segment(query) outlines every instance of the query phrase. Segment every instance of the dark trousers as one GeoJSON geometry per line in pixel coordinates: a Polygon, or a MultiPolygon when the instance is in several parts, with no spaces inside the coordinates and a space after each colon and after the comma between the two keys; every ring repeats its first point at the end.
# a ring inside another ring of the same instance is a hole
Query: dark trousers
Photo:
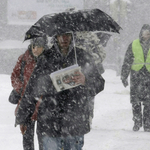
{"type": "MultiPolygon", "coordinates": [[[[27,121],[29,122],[25,125],[27,125],[27,129],[24,135],[23,136],[23,149],[26,150],[34,150],[34,139],[35,125],[35,121],[27,121]]],[[[38,138],[39,148],[39,150],[43,150],[43,146],[41,145],[42,141],[41,143],[41,138],[37,133],[38,138]]]]}
{"type": "Polygon", "coordinates": [[[146,105],[148,104],[144,104],[143,117],[143,125],[145,129],[150,129],[150,104],[146,105]]]}
{"type": "Polygon", "coordinates": [[[27,121],[29,122],[25,125],[27,125],[27,129],[24,135],[23,136],[23,146],[24,150],[34,150],[34,134],[35,122],[33,121],[27,121]]]}
{"type": "Polygon", "coordinates": [[[148,103],[144,103],[143,105],[143,109],[142,111],[142,106],[141,102],[137,103],[133,103],[132,105],[133,119],[134,122],[142,126],[142,123],[144,128],[149,128],[150,130],[150,104],[148,103]]]}

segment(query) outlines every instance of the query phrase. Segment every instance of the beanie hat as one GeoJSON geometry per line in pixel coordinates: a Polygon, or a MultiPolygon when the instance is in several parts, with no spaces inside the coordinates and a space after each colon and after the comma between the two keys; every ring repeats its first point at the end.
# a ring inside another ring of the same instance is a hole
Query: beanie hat
{"type": "Polygon", "coordinates": [[[46,36],[44,37],[38,37],[31,39],[31,44],[35,46],[44,47],[46,46],[47,42],[46,36]]]}

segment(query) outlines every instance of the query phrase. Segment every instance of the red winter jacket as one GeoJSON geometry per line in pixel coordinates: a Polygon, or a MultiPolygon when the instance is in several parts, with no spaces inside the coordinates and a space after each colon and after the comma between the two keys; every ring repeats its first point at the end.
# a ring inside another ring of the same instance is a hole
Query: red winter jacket
{"type": "Polygon", "coordinates": [[[15,67],[14,67],[13,71],[11,75],[11,80],[13,88],[19,93],[22,87],[23,87],[22,94],[22,96],[24,92],[29,80],[32,73],[34,69],[36,62],[33,55],[32,56],[31,50],[27,50],[26,52],[19,57],[15,67]],[[25,64],[23,72],[24,72],[23,79],[24,79],[22,84],[22,81],[20,80],[21,66],[22,58],[23,57],[24,62],[25,60],[25,64]]]}
{"type": "MultiPolygon", "coordinates": [[[[11,75],[11,82],[14,89],[19,93],[20,93],[22,86],[23,88],[21,95],[23,95],[25,91],[26,87],[31,76],[33,71],[36,64],[36,60],[32,54],[30,47],[28,51],[27,49],[26,52],[19,57],[15,67],[14,67],[13,71],[11,75]],[[23,84],[21,80],[20,81],[21,66],[22,60],[25,61],[25,65],[23,71],[24,75],[23,73],[23,84]]],[[[40,103],[37,103],[34,114],[34,116],[32,116],[32,119],[35,120],[37,119],[37,112],[39,104],[40,103]]],[[[18,109],[18,107],[20,103],[21,99],[20,99],[16,108],[15,113],[15,115],[18,109]]]]}

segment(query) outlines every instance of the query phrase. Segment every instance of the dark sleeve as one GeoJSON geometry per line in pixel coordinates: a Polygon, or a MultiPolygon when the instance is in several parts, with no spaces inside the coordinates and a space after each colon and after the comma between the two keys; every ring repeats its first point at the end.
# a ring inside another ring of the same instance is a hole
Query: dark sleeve
{"type": "MultiPolygon", "coordinates": [[[[26,124],[30,119],[31,121],[31,117],[33,114],[36,106],[37,100],[35,98],[37,97],[35,96],[33,90],[34,92],[35,85],[37,82],[38,77],[37,76],[38,72],[37,70],[41,71],[40,70],[38,67],[35,67],[33,72],[30,78],[26,87],[26,89],[24,95],[23,95],[19,105],[18,110],[16,116],[16,125],[19,124],[26,124]]],[[[36,98],[38,98],[42,95],[37,95],[40,96],[36,98]]]]}
{"type": "MultiPolygon", "coordinates": [[[[85,86],[90,96],[92,96],[92,97],[97,95],[99,93],[104,89],[104,85],[105,81],[103,77],[99,74],[100,75],[85,75],[86,79],[86,81],[85,86]]],[[[93,69],[94,72],[92,73],[96,73],[95,72],[93,69]]]]}
{"type": "Polygon", "coordinates": [[[27,94],[25,95],[24,95],[20,103],[16,116],[16,120],[15,125],[24,124],[26,124],[30,119],[31,121],[31,117],[35,109],[36,102],[37,102],[32,95],[27,94]]]}
{"type": "Polygon", "coordinates": [[[121,78],[122,80],[126,80],[128,77],[130,73],[132,64],[133,64],[134,58],[132,50],[132,42],[128,47],[128,48],[125,54],[124,61],[122,67],[121,74],[121,78]]]}
{"type": "Polygon", "coordinates": [[[20,103],[16,117],[16,124],[26,124],[28,120],[30,120],[32,115],[34,112],[37,101],[35,98],[37,97],[38,98],[49,93],[53,90],[51,87],[52,83],[51,85],[49,74],[48,76],[46,71],[45,73],[45,67],[48,67],[46,66],[45,65],[45,60],[44,58],[40,58],[42,59],[38,60],[36,67],[35,67],[33,72],[27,85],[26,88],[25,92],[20,103]]]}
{"type": "Polygon", "coordinates": [[[26,87],[24,95],[23,95],[19,105],[18,110],[16,116],[16,125],[19,124],[25,124],[29,121],[27,120],[31,120],[31,117],[35,109],[35,106],[37,102],[35,99],[35,95],[33,95],[34,86],[37,81],[37,75],[39,74],[40,70],[39,65],[36,65],[36,66],[33,71],[31,76],[26,87]]]}
{"type": "Polygon", "coordinates": [[[47,74],[39,76],[37,80],[34,85],[34,89],[32,95],[35,97],[40,97],[42,95],[55,95],[57,92],[54,86],[53,85],[52,80],[51,80],[49,75],[50,73],[47,74]]]}
{"type": "Polygon", "coordinates": [[[85,76],[86,80],[85,85],[85,87],[87,91],[90,95],[90,96],[94,96],[100,92],[104,89],[104,85],[105,81],[101,75],[99,73],[93,59],[86,53],[85,53],[83,57],[82,56],[82,60],[84,57],[85,61],[84,59],[84,64],[82,64],[81,69],[82,67],[82,71],[85,76]]]}

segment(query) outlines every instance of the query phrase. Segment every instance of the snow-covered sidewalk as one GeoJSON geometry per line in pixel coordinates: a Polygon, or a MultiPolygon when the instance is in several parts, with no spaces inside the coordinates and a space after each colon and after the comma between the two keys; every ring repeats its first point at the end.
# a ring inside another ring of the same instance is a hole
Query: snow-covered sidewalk
{"type": "MultiPolygon", "coordinates": [[[[133,123],[132,118],[131,106],[129,98],[129,87],[124,88],[120,80],[120,77],[116,76],[116,72],[112,70],[106,70],[103,76],[105,78],[106,82],[104,91],[97,95],[95,101],[95,107],[93,123],[91,132],[85,135],[85,144],[83,150],[150,150],[150,132],[144,132],[142,127],[139,132],[132,132],[133,123]]],[[[8,101],[8,96],[12,89],[10,81],[10,76],[1,74],[0,77],[0,98],[1,96],[0,105],[0,149],[5,150],[22,150],[22,136],[19,129],[19,126],[15,128],[14,125],[14,119],[15,121],[14,113],[15,105],[10,104],[8,101]]],[[[35,135],[35,150],[39,150],[38,149],[37,137],[35,135]]]]}

